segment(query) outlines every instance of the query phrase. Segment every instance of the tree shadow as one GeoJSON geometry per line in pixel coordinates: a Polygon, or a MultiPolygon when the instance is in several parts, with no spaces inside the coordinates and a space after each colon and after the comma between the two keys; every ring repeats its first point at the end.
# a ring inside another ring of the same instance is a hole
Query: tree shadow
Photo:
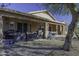
{"type": "MultiPolygon", "coordinates": [[[[46,51],[51,50],[49,51],[56,50],[64,50],[62,49],[64,48],[55,46],[51,47],[37,47],[31,46],[33,47],[27,46],[15,45],[10,48],[2,48],[0,49],[4,49],[6,54],[6,56],[23,56],[25,55],[21,55],[17,53],[18,52],[13,49],[18,48],[18,49],[21,48],[25,48],[23,49],[27,51],[24,52],[28,51],[30,56],[34,54],[34,55],[38,56],[36,55],[40,56],[38,55],[45,56],[48,54],[46,51]],[[25,49],[32,49],[34,50],[29,50],[29,51],[25,49]],[[12,54],[8,53],[11,51],[12,51],[12,54]],[[39,50],[39,51],[38,52],[38,50],[39,50]],[[44,52],[44,51],[45,51],[46,52],[44,52]]],[[[21,52],[20,50],[19,52],[21,52]]]]}
{"type": "Polygon", "coordinates": [[[14,47],[11,48],[22,48],[29,49],[33,49],[35,51],[30,50],[32,51],[29,51],[29,53],[34,54],[37,56],[41,55],[42,56],[47,56],[49,52],[44,52],[44,51],[48,51],[48,50],[52,51],[57,50],[63,50],[63,48],[61,47],[56,47],[58,46],[52,47],[36,47],[24,46],[17,45],[14,47]],[[42,49],[43,51],[41,51],[42,49]]]}
{"type": "Polygon", "coordinates": [[[12,47],[13,48],[23,48],[34,49],[46,50],[63,50],[63,47],[56,47],[58,46],[54,47],[36,47],[32,46],[34,47],[26,46],[17,45],[12,47]]]}

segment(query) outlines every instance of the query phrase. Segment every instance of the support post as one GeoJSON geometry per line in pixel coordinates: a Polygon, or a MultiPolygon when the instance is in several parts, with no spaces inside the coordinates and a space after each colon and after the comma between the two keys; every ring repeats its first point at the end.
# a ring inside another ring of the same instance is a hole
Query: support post
{"type": "Polygon", "coordinates": [[[64,35],[68,34],[66,33],[67,31],[66,27],[67,26],[63,25],[63,35],[64,35]]]}
{"type": "Polygon", "coordinates": [[[60,25],[60,35],[62,35],[62,25],[60,25]]]}
{"type": "Polygon", "coordinates": [[[58,25],[56,25],[56,31],[58,35],[58,25]]]}
{"type": "Polygon", "coordinates": [[[45,22],[45,27],[44,25],[45,29],[45,33],[43,34],[45,34],[45,38],[48,38],[49,30],[49,26],[48,22],[45,22]]]}

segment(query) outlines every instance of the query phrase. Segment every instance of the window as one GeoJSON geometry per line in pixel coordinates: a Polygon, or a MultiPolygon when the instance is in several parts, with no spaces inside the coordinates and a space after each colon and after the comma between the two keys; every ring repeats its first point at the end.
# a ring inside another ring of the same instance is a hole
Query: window
{"type": "Polygon", "coordinates": [[[14,30],[14,22],[10,22],[9,27],[10,30],[14,30]]]}
{"type": "Polygon", "coordinates": [[[17,30],[18,32],[22,32],[22,23],[17,23],[17,30]]]}

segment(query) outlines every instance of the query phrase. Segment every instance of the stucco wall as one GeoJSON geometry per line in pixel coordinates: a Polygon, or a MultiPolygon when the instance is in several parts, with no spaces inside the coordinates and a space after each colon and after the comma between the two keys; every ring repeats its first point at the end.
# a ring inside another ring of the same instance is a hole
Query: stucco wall
{"type": "Polygon", "coordinates": [[[16,30],[17,28],[16,24],[17,26],[17,23],[13,20],[7,19],[3,19],[3,31],[8,31],[6,30],[12,29],[16,30]],[[12,22],[14,22],[13,27],[10,26],[11,21],[12,22]]]}

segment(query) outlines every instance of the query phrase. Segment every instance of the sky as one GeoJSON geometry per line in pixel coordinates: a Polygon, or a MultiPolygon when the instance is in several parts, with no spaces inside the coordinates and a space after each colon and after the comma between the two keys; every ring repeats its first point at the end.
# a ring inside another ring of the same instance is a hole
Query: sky
{"type": "MultiPolygon", "coordinates": [[[[16,10],[22,12],[26,12],[26,13],[34,11],[45,10],[45,7],[42,5],[38,3],[24,3],[26,4],[22,3],[15,3],[17,4],[13,3],[15,4],[9,4],[11,5],[7,6],[7,8],[16,10]]],[[[64,21],[68,24],[70,24],[72,18],[71,15],[67,15],[63,16],[59,15],[55,15],[51,14],[56,18],[56,20],[60,21],[64,21]]]]}

